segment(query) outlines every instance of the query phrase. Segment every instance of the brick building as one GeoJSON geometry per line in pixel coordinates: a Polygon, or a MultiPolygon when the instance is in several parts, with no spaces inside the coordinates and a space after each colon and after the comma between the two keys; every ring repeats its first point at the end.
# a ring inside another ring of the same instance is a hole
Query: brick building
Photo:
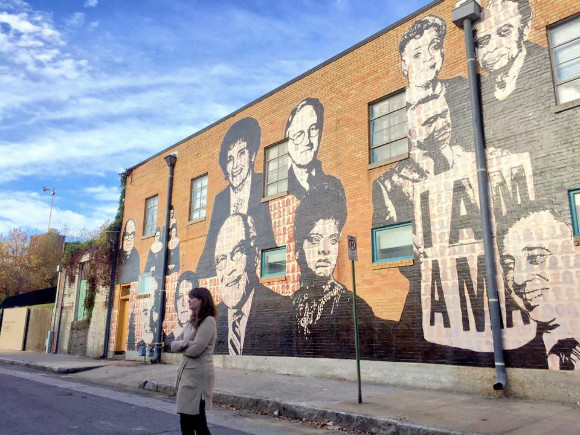
{"type": "MultiPolygon", "coordinates": [[[[411,362],[424,364],[425,373],[446,366],[472,366],[474,371],[458,371],[465,380],[495,364],[485,267],[486,261],[478,184],[464,32],[451,21],[456,0],[434,2],[237,111],[127,170],[123,241],[118,266],[110,351],[126,352],[127,358],[150,352],[146,345],[155,341],[160,296],[165,278],[164,343],[168,343],[188,317],[184,296],[191,286],[208,286],[220,308],[216,353],[225,355],[219,363],[240,367],[259,361],[264,366],[282,356],[290,356],[279,369],[340,366],[340,361],[354,357],[351,266],[347,256],[346,235],[358,237],[356,272],[362,359],[377,361],[362,368],[392,373],[411,362]],[[169,170],[165,158],[176,154],[170,211],[168,205],[169,170]],[[163,274],[163,256],[167,246],[167,269],[163,274]]],[[[484,0],[481,18],[473,22],[490,193],[491,223],[506,366],[515,369],[580,369],[580,256],[578,220],[580,178],[576,167],[580,154],[580,4],[571,0],[484,0]]]]}

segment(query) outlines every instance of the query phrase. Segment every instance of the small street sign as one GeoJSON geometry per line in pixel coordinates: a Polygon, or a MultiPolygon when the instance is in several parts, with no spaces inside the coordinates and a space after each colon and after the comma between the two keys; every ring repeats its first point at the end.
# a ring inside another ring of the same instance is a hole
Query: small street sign
{"type": "Polygon", "coordinates": [[[348,254],[349,260],[356,261],[358,260],[357,244],[357,240],[356,237],[348,235],[348,254]]]}

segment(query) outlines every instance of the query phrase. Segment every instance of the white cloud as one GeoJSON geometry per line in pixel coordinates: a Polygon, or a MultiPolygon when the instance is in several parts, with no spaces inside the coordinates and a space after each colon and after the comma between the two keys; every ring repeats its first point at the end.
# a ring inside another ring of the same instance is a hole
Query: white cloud
{"type": "MultiPolygon", "coordinates": [[[[0,52],[10,70],[19,76],[24,72],[37,77],[54,78],[76,78],[82,75],[87,69],[87,63],[81,59],[73,60],[72,56],[62,49],[66,49],[66,43],[64,37],[56,28],[50,14],[34,11],[25,2],[17,2],[10,8],[3,7],[4,11],[0,13],[0,52]]],[[[84,20],[84,14],[76,13],[69,20],[69,25],[78,27],[84,20]]]]}
{"type": "Polygon", "coordinates": [[[49,84],[0,76],[0,87],[6,89],[5,98],[0,101],[0,114],[21,111],[29,113],[29,118],[23,129],[34,128],[36,124],[50,123],[48,127],[42,127],[42,134],[15,141],[0,140],[0,183],[23,177],[51,173],[62,175],[73,173],[104,174],[114,170],[118,172],[183,139],[248,102],[246,94],[260,95],[280,84],[282,80],[276,75],[276,71],[299,72],[307,67],[305,63],[282,60],[266,67],[239,69],[220,63],[197,69],[183,68],[167,74],[149,75],[118,75],[113,78],[106,76],[76,80],[74,88],[66,81],[49,84]],[[228,86],[243,77],[252,77],[242,89],[228,86]],[[78,120],[83,120],[83,126],[67,127],[78,120]],[[215,102],[230,99],[230,104],[215,102]],[[111,162],[119,166],[112,169],[111,162]]]}
{"type": "Polygon", "coordinates": [[[98,21],[100,20],[98,20],[90,22],[88,26],[88,30],[92,32],[96,30],[98,27],[100,22],[98,21]]]}
{"type": "Polygon", "coordinates": [[[75,12],[67,19],[65,21],[66,26],[71,29],[77,29],[83,26],[85,22],[85,14],[81,12],[75,12]]]}
{"type": "MultiPolygon", "coordinates": [[[[50,202],[48,195],[44,198],[35,192],[11,191],[0,191],[0,233],[5,234],[13,228],[19,227],[37,232],[43,232],[47,230],[50,211],[50,202]]],[[[112,220],[114,213],[110,213],[110,209],[104,213],[97,208],[85,215],[66,209],[58,207],[59,198],[55,197],[51,220],[51,228],[62,229],[66,228],[72,232],[78,232],[84,228],[90,229],[97,228],[107,220],[112,220]]]]}
{"type": "Polygon", "coordinates": [[[84,4],[85,9],[86,8],[91,7],[96,7],[98,4],[98,0],[86,0],[84,4]]]}
{"type": "Polygon", "coordinates": [[[110,186],[98,185],[100,186],[88,187],[83,190],[95,200],[110,202],[115,202],[119,200],[120,195],[120,191],[118,186],[110,186]]]}

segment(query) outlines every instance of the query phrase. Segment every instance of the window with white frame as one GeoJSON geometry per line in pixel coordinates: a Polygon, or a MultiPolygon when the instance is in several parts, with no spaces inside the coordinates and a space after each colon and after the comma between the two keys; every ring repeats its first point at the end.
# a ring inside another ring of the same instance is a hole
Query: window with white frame
{"type": "Polygon", "coordinates": [[[549,42],[552,61],[553,73],[557,103],[562,104],[573,100],[580,99],[580,16],[575,17],[564,21],[556,25],[549,29],[549,42]]]}
{"type": "Polygon", "coordinates": [[[272,277],[281,276],[285,275],[286,271],[286,246],[262,251],[261,260],[261,277],[272,277]]]}
{"type": "Polygon", "coordinates": [[[190,220],[200,219],[205,218],[206,214],[207,193],[208,183],[208,178],[207,174],[194,179],[193,179],[191,183],[191,199],[190,220]]]}
{"type": "Polygon", "coordinates": [[[268,197],[287,192],[288,188],[288,142],[286,141],[266,148],[266,171],[264,196],[268,197]]]}
{"type": "Polygon", "coordinates": [[[396,157],[408,155],[409,149],[407,130],[406,97],[404,91],[370,105],[369,109],[370,125],[370,162],[372,163],[396,157]]]}
{"type": "Polygon", "coordinates": [[[413,258],[413,242],[412,225],[410,222],[373,229],[373,263],[391,261],[399,261],[413,258]]]}
{"type": "Polygon", "coordinates": [[[155,233],[157,219],[158,201],[158,195],[151,197],[146,199],[145,204],[145,211],[144,226],[143,235],[150,235],[155,233]]]}

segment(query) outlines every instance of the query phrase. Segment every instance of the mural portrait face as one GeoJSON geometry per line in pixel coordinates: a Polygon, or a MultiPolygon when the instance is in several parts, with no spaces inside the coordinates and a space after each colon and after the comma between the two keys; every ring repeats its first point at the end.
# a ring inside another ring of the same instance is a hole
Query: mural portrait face
{"type": "Polygon", "coordinates": [[[170,230],[170,240],[176,239],[177,237],[177,228],[174,226],[172,226],[170,230]]]}
{"type": "Polygon", "coordinates": [[[308,166],[314,159],[318,151],[320,138],[320,126],[318,117],[314,109],[311,105],[305,105],[297,111],[288,128],[287,135],[289,139],[288,152],[293,163],[300,167],[308,166]]]}
{"type": "Polygon", "coordinates": [[[443,61],[443,42],[440,38],[439,34],[434,27],[428,27],[421,36],[409,40],[401,54],[403,74],[407,77],[410,86],[425,87],[436,79],[442,67],[443,61]]]}
{"type": "Polygon", "coordinates": [[[146,343],[150,343],[153,341],[154,331],[155,326],[153,318],[154,317],[153,308],[152,304],[148,305],[144,305],[141,311],[141,316],[140,321],[143,329],[142,332],[142,340],[146,343]]]}
{"type": "Polygon", "coordinates": [[[177,312],[179,326],[185,325],[188,321],[190,316],[189,311],[187,299],[188,292],[193,289],[193,284],[188,281],[183,281],[180,285],[175,304],[177,312]]]}
{"type": "Polygon", "coordinates": [[[482,19],[475,24],[476,42],[476,54],[482,69],[492,73],[500,73],[505,70],[509,70],[523,48],[523,44],[527,37],[527,32],[529,28],[529,21],[523,24],[518,2],[509,0],[490,1],[482,13],[482,19]]]}
{"type": "Polygon", "coordinates": [[[449,110],[447,103],[443,95],[439,95],[438,97],[427,102],[411,107],[408,111],[408,116],[409,134],[413,145],[420,150],[430,154],[435,154],[442,149],[449,145],[451,136],[451,122],[449,110]]]}
{"type": "Polygon", "coordinates": [[[188,293],[194,288],[198,287],[198,279],[195,273],[188,271],[182,273],[177,282],[175,294],[174,306],[177,317],[179,327],[183,327],[190,319],[190,315],[188,305],[188,293]]]}
{"type": "Polygon", "coordinates": [[[250,155],[246,141],[240,139],[233,144],[227,153],[226,167],[227,177],[233,189],[236,189],[243,185],[247,178],[253,165],[253,161],[250,157],[250,155]]]}
{"type": "Polygon", "coordinates": [[[135,228],[135,224],[133,220],[129,219],[126,223],[124,232],[123,237],[123,250],[128,254],[130,253],[134,246],[135,228]]]}
{"type": "Polygon", "coordinates": [[[155,231],[154,241],[155,243],[160,242],[161,233],[159,229],[155,231]]]}
{"type": "Polygon", "coordinates": [[[323,278],[331,278],[337,263],[340,234],[337,223],[334,219],[320,219],[308,234],[303,243],[303,250],[308,268],[317,276],[323,278]]]}
{"type": "Polygon", "coordinates": [[[245,232],[244,223],[240,215],[232,215],[225,221],[220,230],[217,239],[215,253],[215,266],[220,290],[222,298],[226,306],[233,308],[237,307],[243,299],[248,281],[248,276],[246,268],[249,267],[247,251],[248,243],[245,239],[245,232]]]}
{"type": "Polygon", "coordinates": [[[550,211],[540,211],[520,220],[507,231],[503,243],[502,262],[507,283],[509,294],[520,307],[526,311],[534,321],[544,323],[560,323],[559,315],[568,313],[568,307],[577,296],[579,286],[578,277],[574,278],[574,271],[580,264],[580,255],[575,252],[570,230],[566,224],[556,219],[550,211]]]}

